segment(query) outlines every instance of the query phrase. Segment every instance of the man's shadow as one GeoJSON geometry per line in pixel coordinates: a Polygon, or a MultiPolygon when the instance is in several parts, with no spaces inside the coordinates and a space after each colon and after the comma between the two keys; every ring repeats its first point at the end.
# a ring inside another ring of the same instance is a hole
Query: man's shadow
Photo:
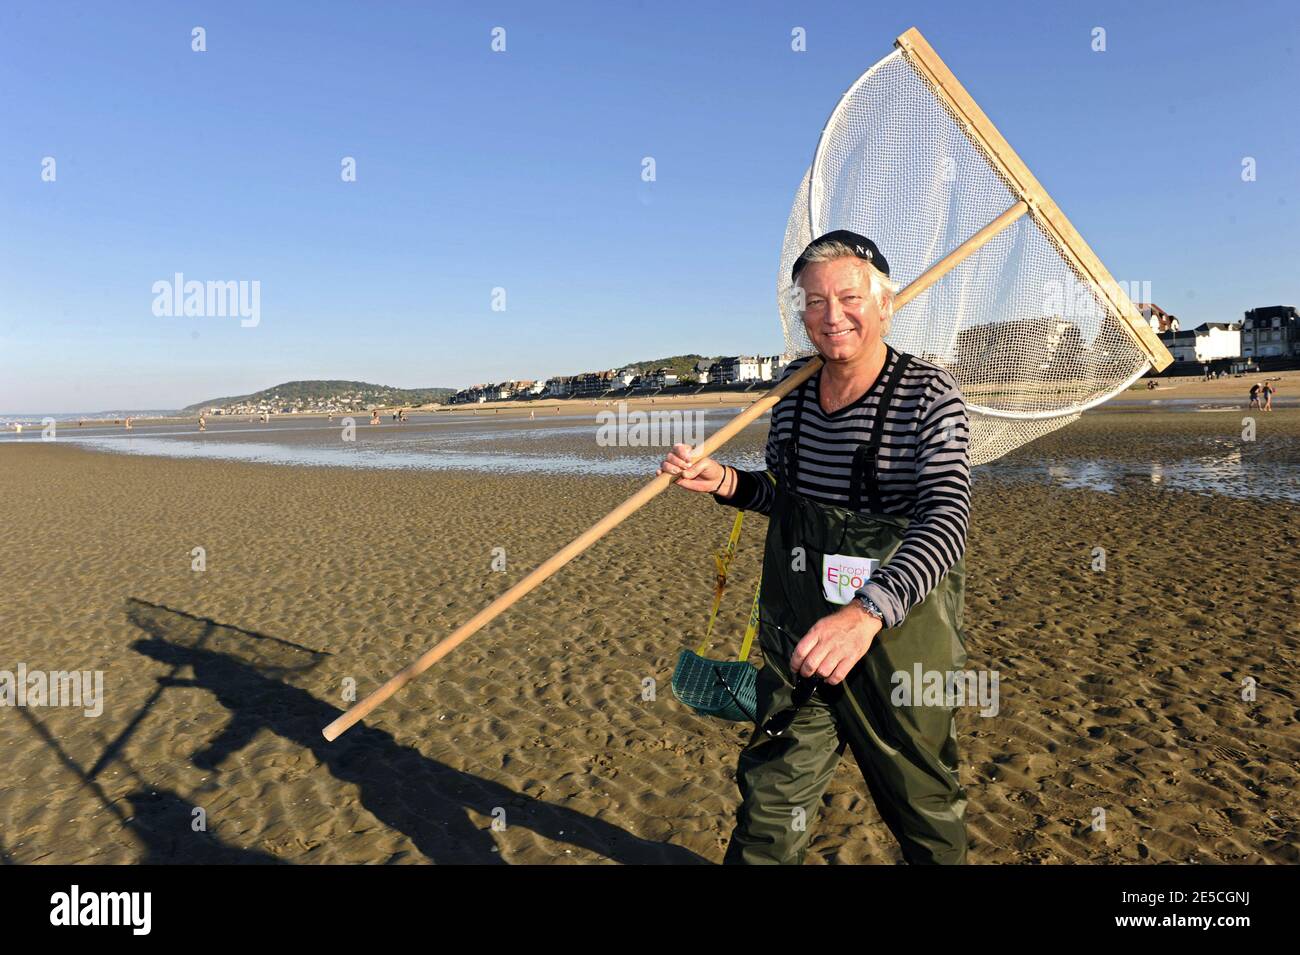
{"type": "MultiPolygon", "coordinates": [[[[158,788],[146,782],[120,751],[110,760],[119,764],[136,780],[138,788],[124,796],[132,809],[129,814],[103,790],[93,773],[82,769],[64,748],[57,737],[25,707],[17,710],[66,769],[76,776],[81,786],[90,791],[125,830],[140,842],[145,853],[139,864],[187,863],[192,864],[276,864],[284,861],[256,849],[244,849],[224,844],[204,826],[195,827],[196,807],[172,791],[158,788]]],[[[17,864],[11,854],[0,843],[0,863],[17,864]]],[[[133,729],[139,723],[137,718],[127,729],[133,729]]],[[[69,834],[68,841],[75,839],[77,834],[69,834]]]]}
{"type": "Polygon", "coordinates": [[[331,744],[320,731],[343,711],[275,677],[288,671],[310,669],[325,655],[275,638],[131,598],[126,612],[130,621],[150,636],[132,645],[137,652],[173,667],[173,675],[161,678],[163,686],[188,686],[209,690],[232,715],[230,721],[206,747],[192,755],[194,766],[214,771],[265,729],[306,749],[340,781],[357,785],[362,805],[381,822],[405,834],[424,856],[437,863],[502,863],[491,830],[475,825],[466,814],[468,808],[490,819],[499,807],[505,808],[507,825],[523,826],[549,840],[579,847],[622,863],[702,864],[708,861],[683,847],[643,840],[614,825],[527,796],[491,780],[469,774],[429,758],[414,748],[397,743],[389,733],[360,724],[331,744]],[[178,679],[174,674],[184,667],[193,667],[194,679],[178,679]]]}
{"type": "Polygon", "coordinates": [[[137,864],[282,864],[287,861],[256,849],[241,848],[225,844],[213,835],[193,828],[195,807],[177,794],[168,790],[141,789],[126,795],[131,807],[130,831],[144,844],[145,855],[137,864]]]}

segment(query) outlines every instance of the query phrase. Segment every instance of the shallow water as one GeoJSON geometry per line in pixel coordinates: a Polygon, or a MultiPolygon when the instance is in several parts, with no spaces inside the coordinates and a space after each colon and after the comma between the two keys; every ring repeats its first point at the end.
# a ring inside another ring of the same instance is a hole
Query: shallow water
{"type": "MultiPolygon", "coordinates": [[[[595,408],[581,415],[546,415],[530,421],[526,416],[413,416],[405,425],[386,421],[377,426],[358,421],[353,440],[344,440],[342,422],[273,419],[270,423],[214,420],[202,434],[194,427],[165,423],[138,426],[129,432],[120,426],[92,428],[60,427],[55,440],[99,451],[173,458],[195,458],[306,466],[433,470],[467,470],[491,473],[576,473],[619,476],[654,475],[668,445],[602,446],[597,412],[605,409],[595,408]]],[[[662,436],[673,440],[711,434],[742,410],[733,406],[685,411],[700,418],[683,419],[681,410],[663,419],[662,436]]],[[[729,462],[745,468],[762,469],[761,451],[731,453],[729,462]]],[[[39,431],[0,436],[0,444],[40,442],[39,431]]],[[[764,415],[752,426],[760,442],[768,423],[764,415]]]]}
{"type": "Polygon", "coordinates": [[[974,470],[974,482],[1021,482],[1044,483],[1067,489],[1083,489],[1117,493],[1134,482],[1162,488],[1242,498],[1300,501],[1300,467],[1289,461],[1247,459],[1238,451],[1230,451],[1219,457],[1202,457],[1163,461],[1143,461],[1111,459],[1016,459],[991,462],[974,470]]]}
{"type": "MultiPolygon", "coordinates": [[[[570,454],[528,454],[515,451],[489,452],[468,452],[436,447],[419,447],[417,442],[393,442],[385,445],[297,446],[258,442],[212,442],[194,439],[188,441],[142,436],[125,441],[107,438],[77,439],[76,444],[97,450],[175,458],[200,458],[304,466],[431,470],[466,470],[493,473],[578,473],[607,476],[654,476],[663,454],[635,453],[606,457],[583,457],[570,454]]],[[[761,453],[749,452],[739,456],[738,467],[762,469],[761,453]]]]}
{"type": "MultiPolygon", "coordinates": [[[[556,474],[574,473],[626,477],[653,477],[665,446],[607,447],[598,442],[597,407],[579,414],[545,415],[533,420],[517,414],[469,416],[419,415],[402,425],[387,420],[377,427],[358,421],[353,441],[344,441],[341,422],[279,418],[267,423],[214,420],[206,432],[173,422],[138,426],[128,433],[121,427],[59,427],[56,439],[99,451],[174,458],[227,460],[299,466],[556,474]]],[[[1086,457],[1035,450],[1035,444],[974,470],[973,482],[1032,483],[1116,493],[1136,483],[1168,489],[1243,498],[1300,501],[1300,463],[1288,437],[1264,437],[1246,452],[1234,430],[1208,432],[1130,429],[1086,457]]],[[[752,471],[764,468],[762,448],[769,421],[765,414],[725,451],[726,462],[752,471]]],[[[703,434],[711,434],[741,410],[731,406],[688,410],[703,416],[698,422],[703,434]]],[[[40,431],[0,435],[0,445],[41,441],[40,431]]],[[[1187,403],[1180,410],[1213,410],[1187,403]]]]}
{"type": "MultiPolygon", "coordinates": [[[[1238,411],[1245,413],[1263,410],[1258,408],[1250,409],[1248,397],[1237,398],[1229,397],[1171,398],[1132,398],[1120,397],[1108,401],[1105,406],[1108,411],[1141,411],[1146,410],[1198,412],[1203,411],[1238,411]]],[[[1284,398],[1275,396],[1272,403],[1274,409],[1293,407],[1300,407],[1300,399],[1290,397],[1284,398]]]]}

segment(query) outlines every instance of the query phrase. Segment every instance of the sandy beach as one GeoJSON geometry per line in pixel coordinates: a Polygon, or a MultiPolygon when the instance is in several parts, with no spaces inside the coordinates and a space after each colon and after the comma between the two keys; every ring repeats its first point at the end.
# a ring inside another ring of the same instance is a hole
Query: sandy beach
{"type": "MultiPolygon", "coordinates": [[[[55,441],[0,448],[0,559],[6,571],[0,670],[103,670],[103,715],[56,707],[0,708],[0,739],[10,776],[0,795],[0,853],[10,862],[718,863],[738,804],[733,770],[744,728],[695,716],[673,699],[668,683],[677,654],[702,633],[714,573],[710,552],[724,540],[733,511],[672,489],[334,744],[319,733],[346,705],[350,685],[361,698],[636,489],[642,478],[582,474],[520,475],[290,466],[107,454],[55,441]],[[193,548],[205,548],[206,570],[192,570],[193,548]],[[491,568],[502,547],[506,570],[491,568]]],[[[1292,501],[1182,491],[1161,480],[1123,476],[1111,491],[1066,486],[1017,473],[1016,460],[1146,461],[1232,445],[1241,427],[1234,414],[1102,411],[1012,454],[1005,474],[976,472],[965,624],[971,667],[998,671],[1002,698],[995,717],[964,708],[958,725],[974,863],[1300,863],[1299,510],[1292,501]],[[1097,547],[1105,550],[1105,571],[1093,570],[1097,547]]],[[[847,756],[826,795],[809,863],[899,862],[900,856],[847,756]]],[[[720,655],[735,652],[766,522],[750,516],[720,627],[720,655]]],[[[1232,453],[1294,468],[1300,455],[1300,411],[1286,408],[1258,418],[1259,440],[1232,453]]],[[[765,428],[751,428],[720,457],[760,450],[765,428]]]]}

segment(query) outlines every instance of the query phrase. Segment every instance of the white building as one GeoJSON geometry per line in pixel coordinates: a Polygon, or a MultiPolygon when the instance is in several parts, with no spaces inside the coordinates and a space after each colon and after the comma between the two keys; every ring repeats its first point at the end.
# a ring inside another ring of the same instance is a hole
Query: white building
{"type": "Polygon", "coordinates": [[[710,370],[710,382],[718,384],[729,384],[771,380],[773,376],[773,361],[771,357],[746,356],[733,356],[720,359],[710,370]]]}
{"type": "Polygon", "coordinates": [[[1206,364],[1216,361],[1241,357],[1241,324],[1212,322],[1205,323],[1192,330],[1167,332],[1159,335],[1176,362],[1186,362],[1206,364]]]}

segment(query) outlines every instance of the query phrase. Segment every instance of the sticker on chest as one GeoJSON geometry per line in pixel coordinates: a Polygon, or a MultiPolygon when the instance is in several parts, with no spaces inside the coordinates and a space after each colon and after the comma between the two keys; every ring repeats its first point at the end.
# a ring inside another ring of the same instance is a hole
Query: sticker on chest
{"type": "Polygon", "coordinates": [[[823,593],[826,600],[832,603],[846,605],[854,598],[855,592],[863,586],[880,563],[877,559],[834,554],[828,554],[823,556],[822,579],[823,593]]]}

